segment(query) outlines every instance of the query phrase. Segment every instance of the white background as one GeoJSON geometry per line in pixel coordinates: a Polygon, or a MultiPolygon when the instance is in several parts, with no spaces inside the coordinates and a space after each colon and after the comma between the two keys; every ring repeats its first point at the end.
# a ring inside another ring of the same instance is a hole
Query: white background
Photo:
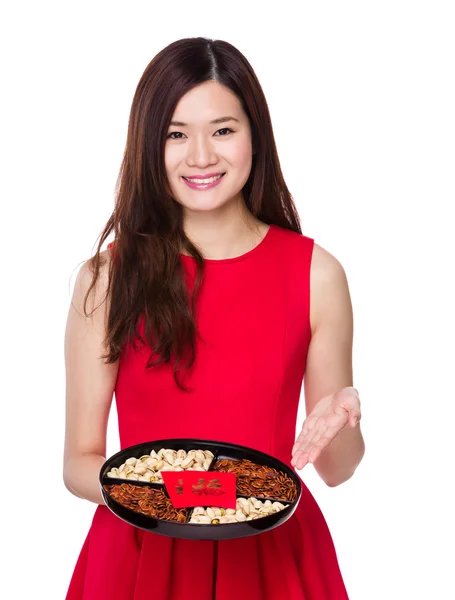
{"type": "MultiPolygon", "coordinates": [[[[455,202],[454,163],[455,156],[454,19],[453,2],[430,1],[280,2],[273,6],[263,2],[174,2],[167,5],[156,2],[16,2],[2,14],[1,172],[2,347],[1,438],[3,463],[1,544],[7,552],[2,591],[8,586],[7,600],[32,598],[63,599],[96,506],[67,493],[62,480],[65,390],[63,344],[66,317],[77,268],[93,253],[96,239],[113,209],[114,187],[126,138],[127,121],[135,87],[147,64],[159,50],[176,39],[201,35],[231,42],[243,52],[256,71],[268,101],[283,171],[300,213],[305,233],[341,260],[349,280],[355,316],[354,383],[361,393],[367,454],[353,479],[337,488],[328,489],[309,466],[301,472],[329,522],[350,600],[455,599],[453,576],[454,496],[448,489],[453,475],[454,366],[453,219],[448,216],[455,202]]],[[[108,454],[118,451],[115,409],[109,425],[108,454]]],[[[303,394],[297,428],[304,419],[303,394]]]]}

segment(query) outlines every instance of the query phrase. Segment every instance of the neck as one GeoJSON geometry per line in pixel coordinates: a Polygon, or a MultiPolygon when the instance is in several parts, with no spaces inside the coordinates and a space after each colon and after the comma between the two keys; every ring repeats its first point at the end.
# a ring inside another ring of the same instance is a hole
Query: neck
{"type": "Polygon", "coordinates": [[[201,212],[191,211],[191,214],[184,214],[184,229],[187,236],[198,249],[205,258],[219,260],[240,255],[254,248],[263,238],[268,229],[267,225],[255,217],[248,209],[243,200],[221,208],[224,210],[201,212]]]}

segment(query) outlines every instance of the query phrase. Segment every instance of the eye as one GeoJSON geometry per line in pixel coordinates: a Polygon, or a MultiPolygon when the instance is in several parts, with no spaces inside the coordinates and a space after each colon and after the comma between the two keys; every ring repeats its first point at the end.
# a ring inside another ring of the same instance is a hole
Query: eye
{"type": "Polygon", "coordinates": [[[222,128],[224,129],[219,129],[216,133],[220,132],[221,131],[233,132],[233,130],[229,128],[222,128]]]}
{"type": "Polygon", "coordinates": [[[174,132],[170,133],[167,137],[167,138],[174,139],[182,139],[180,138],[175,138],[171,136],[176,135],[184,135],[180,132],[174,132]]]}

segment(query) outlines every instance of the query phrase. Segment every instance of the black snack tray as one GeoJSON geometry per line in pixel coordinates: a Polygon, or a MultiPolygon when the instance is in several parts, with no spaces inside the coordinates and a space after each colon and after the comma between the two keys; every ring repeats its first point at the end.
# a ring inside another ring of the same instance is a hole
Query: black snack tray
{"type": "Polygon", "coordinates": [[[108,508],[117,516],[130,524],[150,532],[177,538],[203,540],[218,540],[238,538],[254,535],[274,528],[285,522],[294,512],[300,499],[302,490],[300,479],[289,466],[272,456],[247,447],[218,441],[193,438],[171,438],[152,441],[125,448],[108,459],[101,468],[99,479],[102,494],[108,508]],[[250,494],[237,493],[236,496],[245,498],[254,497],[262,501],[279,502],[286,506],[283,510],[257,519],[235,523],[209,524],[189,523],[194,509],[193,507],[188,508],[187,522],[180,522],[154,518],[124,506],[115,500],[104,490],[103,485],[118,485],[124,483],[140,486],[147,486],[157,489],[163,489],[169,499],[169,495],[163,483],[107,477],[107,473],[114,467],[118,467],[130,457],[138,458],[153,451],[157,452],[162,448],[192,450],[210,450],[214,455],[209,469],[210,473],[216,461],[224,459],[238,460],[247,459],[257,464],[272,467],[287,474],[295,483],[297,490],[297,497],[295,501],[250,494]]]}

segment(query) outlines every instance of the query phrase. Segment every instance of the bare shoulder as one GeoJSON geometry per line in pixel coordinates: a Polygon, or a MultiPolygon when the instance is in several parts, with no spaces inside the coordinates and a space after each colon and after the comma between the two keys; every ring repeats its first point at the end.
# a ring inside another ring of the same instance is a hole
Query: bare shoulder
{"type": "Polygon", "coordinates": [[[322,321],[326,320],[329,315],[340,311],[346,315],[351,312],[351,304],[348,283],[345,270],[341,263],[336,257],[321,246],[315,243],[314,246],[311,267],[310,281],[311,299],[311,321],[312,329],[317,327],[322,321]]]}
{"type": "Polygon", "coordinates": [[[75,283],[73,293],[73,307],[82,315],[84,311],[84,303],[87,296],[87,303],[86,308],[89,313],[95,310],[103,304],[106,299],[109,283],[109,276],[110,266],[112,258],[109,250],[105,250],[100,252],[99,272],[98,277],[92,288],[95,270],[94,256],[85,262],[84,262],[79,271],[75,283]]]}
{"type": "Polygon", "coordinates": [[[333,285],[340,282],[346,278],[345,272],[343,267],[339,260],[332,254],[316,243],[314,243],[311,271],[311,276],[316,285],[333,285]]]}

